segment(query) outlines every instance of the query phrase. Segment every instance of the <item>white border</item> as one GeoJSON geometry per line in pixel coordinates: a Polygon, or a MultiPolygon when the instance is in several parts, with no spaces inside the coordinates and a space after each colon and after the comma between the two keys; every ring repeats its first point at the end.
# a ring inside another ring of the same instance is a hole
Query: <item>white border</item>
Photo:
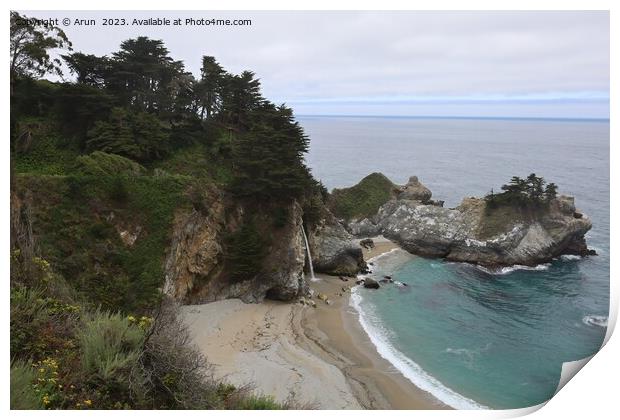
{"type": "MultiPolygon", "coordinates": [[[[217,2],[193,1],[175,2],[156,0],[145,2],[122,0],[110,0],[103,2],[86,2],[75,0],[32,0],[14,1],[8,0],[3,22],[5,36],[3,40],[6,52],[8,48],[8,11],[12,9],[27,10],[49,10],[52,5],[55,10],[276,10],[503,10],[610,10],[611,28],[611,92],[610,111],[611,204],[612,215],[618,210],[617,197],[613,187],[616,183],[618,171],[614,165],[617,161],[618,142],[617,118],[613,113],[618,107],[617,87],[620,2],[603,0],[577,1],[529,0],[513,1],[471,0],[466,2],[456,0],[414,1],[400,1],[384,0],[380,2],[339,2],[332,0],[297,1],[265,0],[260,2],[247,0],[231,0],[217,2]]],[[[618,235],[617,223],[611,218],[611,308],[606,347],[584,367],[575,380],[570,381],[544,408],[531,416],[536,419],[579,418],[589,417],[598,419],[613,418],[618,414],[617,403],[617,380],[620,350],[619,338],[610,336],[617,319],[618,300],[618,285],[614,261],[618,235]]],[[[3,320],[1,326],[5,342],[2,348],[3,372],[1,386],[3,410],[7,413],[9,408],[9,348],[8,344],[9,328],[8,288],[9,270],[9,202],[9,174],[10,156],[8,152],[9,106],[8,65],[1,69],[5,81],[2,119],[4,128],[5,151],[2,157],[3,184],[1,193],[5,201],[2,208],[4,241],[1,250],[4,285],[3,294],[4,303],[3,320]]],[[[532,409],[483,412],[446,411],[428,412],[391,411],[379,415],[393,418],[429,417],[436,418],[467,418],[474,419],[512,417],[529,413],[532,409]]],[[[9,412],[11,417],[20,418],[47,417],[82,418],[87,416],[95,418],[106,418],[113,413],[101,412],[9,412]]],[[[187,412],[177,413],[154,411],[146,414],[156,419],[177,416],[188,418],[235,418],[247,415],[239,412],[187,412]]],[[[246,414],[260,419],[289,418],[293,415],[301,419],[314,417],[323,413],[310,412],[253,412],[246,414]]],[[[343,418],[369,419],[375,415],[373,411],[352,412],[332,411],[328,413],[343,418]]],[[[112,414],[121,418],[135,417],[136,412],[116,412],[112,414]]]]}

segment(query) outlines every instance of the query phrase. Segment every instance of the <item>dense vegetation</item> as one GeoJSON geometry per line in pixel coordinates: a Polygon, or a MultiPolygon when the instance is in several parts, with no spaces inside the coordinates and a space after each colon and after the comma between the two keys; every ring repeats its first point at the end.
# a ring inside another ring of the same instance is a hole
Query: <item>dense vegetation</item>
{"type": "Polygon", "coordinates": [[[549,204],[557,196],[557,186],[553,183],[546,183],[544,178],[536,176],[533,172],[527,178],[523,179],[517,176],[512,177],[510,183],[503,185],[501,188],[503,192],[495,194],[492,190],[485,198],[488,209],[494,209],[504,206],[515,207],[523,209],[540,209],[549,204]]]}
{"type": "MultiPolygon", "coordinates": [[[[237,75],[227,72],[214,57],[204,55],[199,76],[186,71],[183,63],[172,58],[162,41],[141,37],[122,42],[118,51],[106,57],[71,51],[71,43],[60,28],[40,25],[11,12],[11,306],[11,407],[21,408],[280,408],[271,399],[253,396],[245,389],[235,389],[211,378],[205,361],[187,346],[187,335],[160,291],[163,281],[163,260],[176,210],[185,208],[205,211],[199,192],[206,184],[216,188],[249,215],[260,214],[279,227],[288,216],[282,211],[295,199],[312,215],[325,195],[324,188],[312,178],[302,159],[309,141],[288,107],[271,103],[260,94],[260,82],[250,70],[237,75]],[[52,82],[40,79],[47,74],[62,74],[63,62],[76,81],[52,82]],[[51,49],[64,49],[60,59],[52,58],[51,49]]],[[[268,239],[257,234],[256,222],[250,217],[228,232],[227,259],[232,266],[230,282],[257,273],[268,239]]]]}
{"type": "Polygon", "coordinates": [[[492,237],[501,232],[505,232],[508,227],[519,221],[526,222],[534,219],[547,210],[551,201],[557,197],[557,186],[553,183],[546,183],[544,179],[532,173],[527,178],[523,179],[517,176],[512,177],[511,181],[501,187],[502,193],[491,192],[485,196],[485,216],[478,235],[483,239],[492,237]]]}
{"type": "Polygon", "coordinates": [[[348,188],[338,189],[334,189],[328,201],[330,209],[336,217],[347,219],[369,217],[375,214],[380,207],[396,195],[397,190],[397,186],[390,181],[387,177],[380,173],[372,173],[364,178],[356,185],[348,188]]]}

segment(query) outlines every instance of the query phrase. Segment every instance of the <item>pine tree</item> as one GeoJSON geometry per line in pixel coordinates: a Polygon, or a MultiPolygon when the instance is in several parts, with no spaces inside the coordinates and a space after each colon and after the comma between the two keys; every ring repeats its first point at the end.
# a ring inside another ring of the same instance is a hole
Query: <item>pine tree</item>
{"type": "Polygon", "coordinates": [[[548,202],[556,198],[557,194],[557,185],[553,183],[548,183],[545,189],[545,198],[548,202]]]}
{"type": "Polygon", "coordinates": [[[123,108],[113,108],[108,121],[97,121],[93,129],[89,131],[86,144],[88,152],[97,150],[124,156],[141,161],[147,161],[163,157],[168,152],[168,133],[160,121],[153,115],[142,112],[131,112],[123,108]]]}
{"type": "Polygon", "coordinates": [[[213,56],[203,56],[201,71],[201,77],[196,87],[196,94],[200,112],[201,119],[210,119],[221,105],[222,97],[222,91],[226,73],[213,56]]]}
{"type": "Polygon", "coordinates": [[[250,129],[236,140],[233,145],[233,156],[235,168],[235,179],[233,185],[233,191],[240,196],[247,196],[267,198],[279,200],[285,200],[299,196],[310,183],[311,178],[303,161],[303,155],[308,149],[308,139],[303,130],[293,118],[292,111],[284,106],[277,107],[270,103],[265,103],[251,114],[251,122],[250,129]]]}
{"type": "Polygon", "coordinates": [[[227,262],[230,269],[231,279],[237,281],[248,280],[258,274],[262,266],[263,259],[266,254],[265,245],[253,221],[247,221],[236,231],[228,236],[226,248],[227,262]]]}

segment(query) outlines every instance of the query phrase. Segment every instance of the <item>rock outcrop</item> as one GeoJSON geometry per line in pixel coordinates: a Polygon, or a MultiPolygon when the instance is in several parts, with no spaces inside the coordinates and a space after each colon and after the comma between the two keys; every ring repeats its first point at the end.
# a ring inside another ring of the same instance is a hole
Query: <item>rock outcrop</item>
{"type": "Polygon", "coordinates": [[[343,225],[326,209],[326,217],[309,232],[309,239],[313,261],[315,271],[333,275],[338,275],[353,276],[366,266],[363,256],[361,246],[355,242],[355,239],[351,233],[347,232],[343,225]]]}
{"type": "Polygon", "coordinates": [[[403,186],[401,191],[398,196],[398,200],[414,200],[422,202],[424,204],[428,204],[432,196],[432,192],[425,186],[421,183],[419,181],[417,176],[413,176],[409,178],[408,183],[403,186]]]}
{"type": "Polygon", "coordinates": [[[348,231],[359,237],[381,234],[398,243],[406,250],[414,254],[431,257],[440,257],[448,260],[474,263],[488,266],[533,265],[544,262],[563,254],[574,254],[585,255],[589,253],[583,236],[593,226],[587,216],[576,210],[573,197],[561,196],[553,200],[548,207],[537,212],[515,210],[510,208],[487,211],[485,200],[480,198],[467,198],[455,209],[444,208],[429,201],[431,196],[413,176],[409,182],[414,186],[408,194],[402,195],[385,203],[373,217],[348,221],[348,231]]]}
{"type": "Polygon", "coordinates": [[[201,207],[200,211],[195,209],[179,212],[176,217],[171,245],[165,263],[165,278],[164,293],[184,303],[201,303],[230,298],[239,298],[245,302],[259,302],[266,298],[290,301],[308,293],[308,289],[303,274],[305,256],[302,233],[302,210],[297,202],[293,202],[287,210],[287,219],[285,224],[274,233],[260,272],[254,277],[232,282],[227,269],[223,246],[226,233],[244,218],[244,208],[226,206],[223,197],[216,192],[212,192],[207,199],[209,204],[201,207]]]}

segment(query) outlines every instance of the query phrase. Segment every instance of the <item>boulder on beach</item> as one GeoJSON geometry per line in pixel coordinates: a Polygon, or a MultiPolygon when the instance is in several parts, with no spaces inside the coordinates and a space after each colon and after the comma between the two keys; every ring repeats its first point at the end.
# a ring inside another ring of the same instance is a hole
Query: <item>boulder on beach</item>
{"type": "Polygon", "coordinates": [[[379,283],[375,280],[370,278],[365,278],[363,281],[364,288],[375,289],[379,289],[380,287],[379,283]]]}
{"type": "Polygon", "coordinates": [[[358,244],[364,248],[368,250],[373,249],[375,245],[373,240],[370,238],[366,238],[368,239],[364,239],[358,244]]]}

